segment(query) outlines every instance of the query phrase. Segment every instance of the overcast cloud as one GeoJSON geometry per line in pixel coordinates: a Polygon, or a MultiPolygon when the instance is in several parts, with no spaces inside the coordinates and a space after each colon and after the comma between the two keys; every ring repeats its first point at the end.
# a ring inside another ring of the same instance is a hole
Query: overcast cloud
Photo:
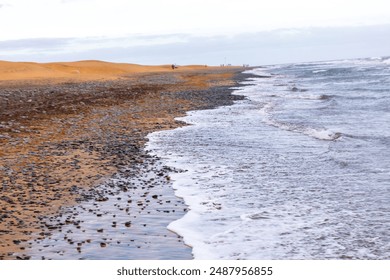
{"type": "Polygon", "coordinates": [[[293,1],[281,0],[268,1],[250,0],[189,0],[185,1],[173,0],[160,1],[154,0],[133,1],[119,0],[34,0],[12,0],[12,6],[5,0],[0,5],[0,26],[4,27],[0,33],[0,59],[16,61],[66,61],[92,59],[145,64],[177,63],[182,64],[212,64],[216,65],[224,63],[255,65],[346,58],[390,55],[390,10],[386,0],[359,1],[338,1],[334,0],[320,1],[297,0],[293,1]]]}
{"type": "Polygon", "coordinates": [[[185,34],[175,34],[160,36],[133,36],[114,38],[95,37],[91,38],[44,38],[17,40],[0,42],[0,59],[7,60],[48,62],[49,61],[69,61],[91,59],[146,64],[168,64],[172,63],[185,64],[207,64],[218,65],[223,63],[259,65],[305,61],[322,60],[390,55],[390,25],[359,27],[287,29],[242,34],[233,36],[224,36],[226,35],[202,37],[185,34]]]}

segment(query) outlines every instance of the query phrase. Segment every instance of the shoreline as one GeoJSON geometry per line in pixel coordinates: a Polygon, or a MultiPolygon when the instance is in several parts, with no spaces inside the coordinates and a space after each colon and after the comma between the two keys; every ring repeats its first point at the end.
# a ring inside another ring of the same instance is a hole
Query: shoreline
{"type": "MultiPolygon", "coordinates": [[[[155,173],[151,176],[164,178],[167,182],[159,184],[162,190],[170,185],[167,175],[168,169],[159,170],[144,163],[151,159],[143,150],[146,135],[154,131],[174,128],[183,125],[173,119],[191,110],[207,109],[229,104],[243,97],[232,96],[230,88],[243,78],[242,69],[205,69],[203,70],[139,74],[113,81],[94,81],[56,84],[0,86],[0,104],[2,108],[0,119],[0,134],[2,167],[0,171],[2,181],[0,230],[1,234],[0,259],[14,259],[45,258],[45,248],[58,248],[59,236],[68,243],[64,249],[72,252],[49,253],[47,258],[78,258],[89,244],[97,245],[88,251],[97,252],[93,259],[100,255],[109,258],[105,252],[115,241],[104,240],[107,229],[90,227],[98,234],[80,241],[70,237],[69,225],[74,227],[73,231],[83,231],[86,224],[85,218],[78,218],[81,210],[76,207],[94,201],[88,210],[98,222],[105,214],[100,204],[115,200],[124,201],[118,194],[128,193],[129,189],[123,184],[111,184],[109,193],[105,184],[119,177],[135,178],[146,171],[155,173]],[[49,239],[53,244],[38,249],[39,254],[33,251],[49,239]]],[[[157,197],[149,188],[151,178],[143,178],[135,187],[149,189],[140,194],[143,198],[134,203],[130,197],[125,205],[119,206],[114,204],[109,207],[122,208],[133,216],[130,220],[121,224],[121,228],[132,229],[127,233],[131,236],[134,222],[143,211],[156,210],[156,205],[147,205],[157,197]]],[[[169,236],[183,247],[184,254],[180,258],[188,258],[188,249],[177,236],[169,236]]],[[[178,200],[174,209],[164,210],[167,215],[184,207],[178,200]]],[[[114,216],[109,226],[114,229],[119,227],[118,218],[114,216]]],[[[154,254],[145,254],[144,258],[151,258],[154,254]]],[[[133,254],[135,260],[138,253],[133,254]]],[[[147,215],[142,218],[148,220],[147,215]]]]}

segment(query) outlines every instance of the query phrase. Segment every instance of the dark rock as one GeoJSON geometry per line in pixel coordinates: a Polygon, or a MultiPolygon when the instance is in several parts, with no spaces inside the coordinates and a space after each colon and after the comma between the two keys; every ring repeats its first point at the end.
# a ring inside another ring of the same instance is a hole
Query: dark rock
{"type": "Polygon", "coordinates": [[[15,204],[15,202],[10,198],[6,196],[2,196],[1,198],[0,196],[0,199],[10,204],[15,204]]]}

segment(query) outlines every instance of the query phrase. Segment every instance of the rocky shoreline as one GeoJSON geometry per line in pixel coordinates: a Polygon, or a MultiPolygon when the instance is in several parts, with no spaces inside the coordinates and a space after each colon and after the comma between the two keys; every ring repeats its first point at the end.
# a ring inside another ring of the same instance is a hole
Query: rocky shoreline
{"type": "Polygon", "coordinates": [[[0,84],[0,156],[1,160],[0,171],[1,184],[0,203],[0,259],[182,259],[191,258],[191,250],[184,245],[181,238],[166,230],[166,225],[181,216],[186,209],[182,201],[174,196],[168,173],[175,171],[160,165],[158,159],[152,157],[143,149],[147,134],[157,130],[170,129],[183,125],[173,119],[190,110],[206,109],[229,104],[243,97],[231,95],[231,88],[246,77],[239,69],[222,69],[136,75],[113,81],[96,81],[56,84],[28,83],[22,84],[0,84]]]}

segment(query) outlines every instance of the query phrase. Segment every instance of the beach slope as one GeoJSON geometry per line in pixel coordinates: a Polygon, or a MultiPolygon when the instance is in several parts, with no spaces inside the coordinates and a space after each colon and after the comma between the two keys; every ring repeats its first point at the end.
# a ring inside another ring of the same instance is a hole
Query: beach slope
{"type": "MultiPolygon", "coordinates": [[[[164,222],[154,241],[173,245],[175,253],[171,257],[167,251],[164,258],[191,258],[191,254],[178,238],[164,227],[186,209],[178,200],[169,210],[157,211],[160,206],[171,202],[172,193],[168,175],[169,169],[150,167],[159,159],[152,159],[143,149],[147,134],[157,130],[170,129],[183,125],[173,119],[190,110],[210,108],[222,105],[228,105],[240,97],[230,95],[230,87],[236,85],[242,69],[238,67],[227,68],[198,66],[184,66],[174,70],[169,66],[146,66],[89,61],[62,63],[19,63],[1,61],[0,66],[0,229],[0,259],[59,258],[71,259],[86,258],[113,258],[124,255],[117,253],[130,244],[116,238],[126,228],[128,236],[134,236],[126,241],[144,245],[151,240],[146,236],[155,230],[136,232],[137,224],[147,229],[152,228],[157,218],[164,222]],[[114,183],[119,178],[142,177],[142,172],[146,172],[160,184],[151,184],[151,178],[140,179],[131,194],[127,185],[114,183]],[[93,214],[94,220],[111,214],[110,223],[86,226],[85,217],[80,217],[80,209],[93,214]],[[122,199],[122,207],[115,204],[105,212],[99,210],[108,208],[100,203],[122,199]],[[105,237],[105,228],[118,229],[118,235],[114,231],[110,240],[105,237]],[[110,256],[108,249],[114,242],[118,248],[110,256]],[[129,219],[124,222],[119,219],[124,210],[129,219]],[[46,239],[53,243],[39,247],[46,239]],[[177,248],[182,248],[183,254],[177,255],[177,248]],[[126,200],[121,198],[126,192],[126,200]],[[158,212],[157,216],[148,214],[158,212]]],[[[154,253],[150,246],[135,246],[138,252],[126,253],[126,258],[161,258],[161,254],[154,253]]]]}

